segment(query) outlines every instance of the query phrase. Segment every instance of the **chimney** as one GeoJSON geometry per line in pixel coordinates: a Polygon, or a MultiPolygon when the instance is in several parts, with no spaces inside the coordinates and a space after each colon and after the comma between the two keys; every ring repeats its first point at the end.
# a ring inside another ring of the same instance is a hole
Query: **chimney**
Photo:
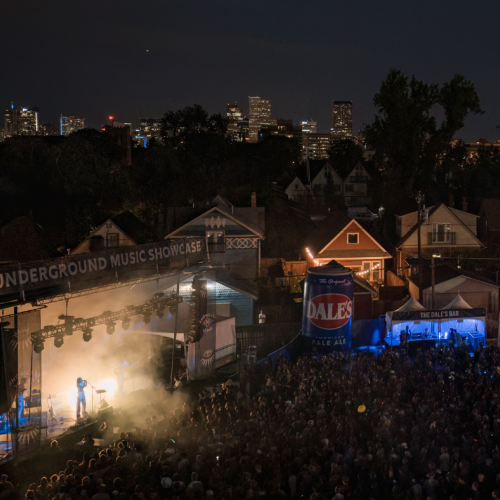
{"type": "Polygon", "coordinates": [[[467,199],[468,198],[464,197],[462,199],[462,211],[467,212],[468,210],[468,206],[467,199]]]}
{"type": "Polygon", "coordinates": [[[256,193],[254,192],[252,192],[251,197],[251,206],[252,208],[256,208],[257,206],[256,193]]]}

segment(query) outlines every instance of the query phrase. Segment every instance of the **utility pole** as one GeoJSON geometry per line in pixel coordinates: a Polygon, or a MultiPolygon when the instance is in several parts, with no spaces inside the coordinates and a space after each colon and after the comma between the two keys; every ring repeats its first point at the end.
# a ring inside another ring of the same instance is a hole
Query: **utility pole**
{"type": "Polygon", "coordinates": [[[419,288],[419,300],[422,301],[422,288],[423,284],[422,275],[422,266],[421,243],[421,203],[426,200],[419,190],[416,197],[418,205],[417,221],[418,239],[418,272],[419,278],[418,276],[419,288]]]}
{"type": "Polygon", "coordinates": [[[433,311],[435,308],[435,272],[434,257],[431,257],[431,275],[432,295],[431,307],[433,311]]]}

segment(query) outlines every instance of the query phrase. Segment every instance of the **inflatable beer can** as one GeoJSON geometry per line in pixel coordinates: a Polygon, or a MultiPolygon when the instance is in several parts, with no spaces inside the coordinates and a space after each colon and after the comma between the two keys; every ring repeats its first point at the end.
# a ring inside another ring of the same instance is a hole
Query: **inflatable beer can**
{"type": "Polygon", "coordinates": [[[307,350],[316,347],[318,352],[324,354],[338,350],[346,350],[350,348],[351,342],[351,333],[353,310],[353,281],[352,270],[344,267],[333,261],[324,266],[309,268],[305,281],[303,307],[302,333],[307,350]]]}

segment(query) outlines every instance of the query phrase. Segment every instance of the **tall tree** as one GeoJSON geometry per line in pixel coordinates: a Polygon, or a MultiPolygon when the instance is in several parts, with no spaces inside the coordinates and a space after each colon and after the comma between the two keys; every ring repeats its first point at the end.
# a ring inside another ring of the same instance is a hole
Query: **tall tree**
{"type": "Polygon", "coordinates": [[[382,183],[389,196],[385,206],[391,208],[398,202],[398,197],[412,196],[416,190],[428,188],[455,133],[463,127],[465,119],[469,113],[481,114],[480,101],[473,84],[461,75],[455,75],[451,81],[442,85],[430,84],[417,80],[414,76],[410,79],[400,71],[392,69],[373,100],[378,111],[372,123],[365,128],[365,134],[368,144],[376,150],[375,160],[382,173],[382,183]],[[439,124],[437,116],[445,115],[439,124]]]}
{"type": "Polygon", "coordinates": [[[333,140],[328,151],[328,156],[336,172],[344,179],[345,179],[356,165],[363,160],[363,149],[351,139],[333,140]]]}

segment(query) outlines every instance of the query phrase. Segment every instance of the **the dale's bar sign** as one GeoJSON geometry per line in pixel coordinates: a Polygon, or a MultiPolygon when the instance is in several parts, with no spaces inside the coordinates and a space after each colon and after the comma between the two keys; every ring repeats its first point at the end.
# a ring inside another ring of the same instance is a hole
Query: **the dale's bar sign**
{"type": "Polygon", "coordinates": [[[420,315],[421,319],[442,318],[452,318],[454,317],[459,318],[460,316],[460,311],[458,310],[445,310],[441,311],[433,311],[421,312],[420,315]]]}
{"type": "Polygon", "coordinates": [[[454,318],[452,319],[473,318],[484,317],[486,313],[485,309],[477,308],[473,308],[471,309],[443,310],[419,311],[404,311],[402,312],[394,311],[392,318],[394,320],[406,321],[423,320],[432,320],[447,319],[454,318]]]}
{"type": "Polygon", "coordinates": [[[174,239],[143,245],[119,247],[105,251],[82,254],[55,259],[9,265],[0,268],[0,296],[11,295],[20,293],[29,301],[30,292],[41,290],[51,290],[51,294],[72,292],[132,279],[165,273],[173,269],[187,267],[207,260],[207,251],[205,237],[174,239]]]}

